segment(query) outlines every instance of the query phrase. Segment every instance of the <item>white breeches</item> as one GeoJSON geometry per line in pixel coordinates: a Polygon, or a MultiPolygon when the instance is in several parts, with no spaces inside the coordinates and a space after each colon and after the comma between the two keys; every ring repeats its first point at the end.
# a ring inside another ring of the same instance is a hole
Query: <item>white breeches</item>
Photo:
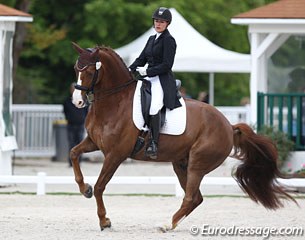
{"type": "Polygon", "coordinates": [[[152,93],[151,105],[149,114],[152,115],[153,115],[157,114],[159,110],[163,107],[163,100],[164,94],[160,81],[159,76],[154,76],[156,77],[146,77],[147,80],[151,82],[151,95],[152,93]]]}

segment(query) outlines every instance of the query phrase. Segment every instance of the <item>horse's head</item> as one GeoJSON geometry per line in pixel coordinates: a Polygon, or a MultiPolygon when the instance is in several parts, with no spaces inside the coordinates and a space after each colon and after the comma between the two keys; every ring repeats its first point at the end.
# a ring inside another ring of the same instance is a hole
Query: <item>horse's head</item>
{"type": "Polygon", "coordinates": [[[77,78],[77,84],[75,85],[75,89],[73,93],[72,100],[73,103],[76,107],[81,108],[85,106],[86,102],[84,99],[84,94],[87,94],[87,98],[90,98],[90,96],[93,92],[94,85],[96,84],[101,67],[101,63],[99,59],[99,48],[89,49],[83,49],[75,43],[72,43],[75,50],[79,53],[79,57],[76,62],[74,66],[77,78]]]}
{"type": "Polygon", "coordinates": [[[96,93],[100,94],[100,97],[107,96],[122,90],[126,86],[133,82],[131,75],[122,60],[112,49],[104,47],[99,47],[83,49],[75,43],[72,43],[74,48],[78,53],[79,57],[74,67],[77,77],[77,84],[75,85],[75,89],[73,93],[73,104],[79,108],[84,107],[86,103],[85,94],[89,103],[93,101],[96,93]],[[126,79],[131,80],[126,82],[126,79]]]}

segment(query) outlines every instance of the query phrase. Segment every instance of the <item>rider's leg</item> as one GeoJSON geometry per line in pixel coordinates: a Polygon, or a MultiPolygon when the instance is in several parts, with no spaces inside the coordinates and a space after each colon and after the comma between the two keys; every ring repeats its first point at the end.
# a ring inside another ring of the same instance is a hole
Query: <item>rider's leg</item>
{"type": "Polygon", "coordinates": [[[163,99],[164,95],[162,87],[160,82],[159,77],[155,76],[157,77],[150,78],[151,86],[151,94],[152,94],[150,110],[149,112],[150,116],[150,127],[151,135],[149,143],[146,149],[146,155],[152,159],[156,159],[157,157],[157,152],[159,135],[161,124],[161,117],[160,110],[163,106],[163,99]]]}
{"type": "Polygon", "coordinates": [[[150,139],[149,144],[146,150],[146,155],[151,158],[154,159],[158,158],[157,157],[157,151],[158,145],[159,135],[161,124],[161,116],[160,111],[156,114],[151,116],[150,119],[150,127],[151,135],[150,139]]]}

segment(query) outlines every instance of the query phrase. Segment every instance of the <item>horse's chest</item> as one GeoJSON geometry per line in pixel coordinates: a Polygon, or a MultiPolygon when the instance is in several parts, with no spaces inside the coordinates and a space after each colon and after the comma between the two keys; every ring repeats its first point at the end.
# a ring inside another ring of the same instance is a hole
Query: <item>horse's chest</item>
{"type": "Polygon", "coordinates": [[[90,123],[86,125],[86,127],[87,133],[91,140],[99,147],[101,147],[102,143],[102,129],[99,125],[95,125],[94,122],[90,122],[90,123]]]}

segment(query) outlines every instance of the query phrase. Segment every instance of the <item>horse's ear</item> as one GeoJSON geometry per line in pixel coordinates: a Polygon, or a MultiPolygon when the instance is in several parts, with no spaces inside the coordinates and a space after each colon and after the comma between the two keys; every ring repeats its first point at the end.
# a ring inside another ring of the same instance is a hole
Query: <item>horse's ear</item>
{"type": "Polygon", "coordinates": [[[72,42],[73,48],[80,54],[85,50],[83,49],[78,45],[74,42],[72,42]]]}
{"type": "Polygon", "coordinates": [[[96,57],[98,56],[99,48],[95,48],[93,52],[91,53],[91,57],[97,58],[96,57]]]}

